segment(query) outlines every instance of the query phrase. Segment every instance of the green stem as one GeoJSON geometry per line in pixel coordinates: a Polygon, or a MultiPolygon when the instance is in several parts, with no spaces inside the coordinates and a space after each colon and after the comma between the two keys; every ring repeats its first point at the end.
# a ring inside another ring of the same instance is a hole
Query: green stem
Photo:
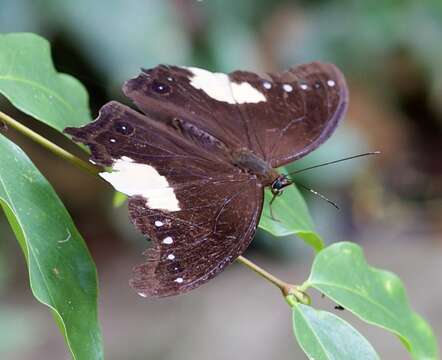
{"type": "Polygon", "coordinates": [[[68,152],[62,148],[25,126],[8,115],[0,111],[0,121],[13,128],[27,137],[33,140],[42,146],[56,155],[69,162],[95,175],[99,174],[99,169],[85,161],[68,152]]]}
{"type": "Polygon", "coordinates": [[[293,307],[295,303],[302,303],[307,305],[311,305],[311,300],[309,296],[302,290],[297,286],[283,281],[272,274],[268,272],[243,256],[239,256],[236,260],[258,274],[262,277],[276,286],[280,289],[288,304],[293,307]]]}
{"type": "Polygon", "coordinates": [[[287,283],[283,281],[267,271],[260,267],[259,266],[248,259],[242,256],[239,256],[236,260],[253,271],[258,274],[265,279],[279,288],[284,295],[285,296],[289,295],[289,290],[293,285],[287,283]]]}
{"type": "MultiPolygon", "coordinates": [[[[9,126],[15,129],[24,135],[38,143],[40,145],[53,153],[63,159],[96,176],[100,171],[99,169],[65,150],[27,127],[6,114],[0,111],[0,121],[2,121],[9,126]]],[[[243,256],[238,256],[237,261],[255,272],[265,279],[279,288],[285,297],[298,293],[296,286],[285,282],[268,272],[243,256]]]]}

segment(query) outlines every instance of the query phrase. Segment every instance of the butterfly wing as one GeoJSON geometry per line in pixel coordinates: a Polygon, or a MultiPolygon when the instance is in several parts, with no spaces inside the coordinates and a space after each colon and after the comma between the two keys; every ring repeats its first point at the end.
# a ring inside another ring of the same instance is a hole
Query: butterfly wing
{"type": "Polygon", "coordinates": [[[142,71],[137,77],[126,82],[123,88],[124,93],[145,113],[151,115],[154,119],[167,123],[179,131],[191,132],[195,128],[205,133],[210,134],[226,146],[221,149],[212,149],[212,153],[227,153],[226,149],[236,149],[249,146],[248,133],[232,94],[229,78],[226,74],[212,73],[202,69],[160,65],[152,69],[142,71]],[[189,125],[181,125],[179,121],[189,125]]]}
{"type": "Polygon", "coordinates": [[[173,212],[163,212],[146,207],[143,200],[136,198],[131,200],[129,206],[131,217],[139,229],[153,240],[153,246],[146,251],[148,262],[135,268],[135,278],[131,282],[133,286],[141,295],[156,296],[171,296],[188,291],[201,285],[216,275],[243,253],[253,238],[262,208],[263,191],[252,182],[220,181],[215,184],[209,183],[205,186],[201,184],[182,189],[180,193],[186,200],[182,210],[173,212]]]}
{"type": "Polygon", "coordinates": [[[228,163],[214,157],[207,151],[173,132],[164,123],[156,121],[116,102],[110,102],[102,108],[97,120],[81,128],[69,128],[64,130],[76,140],[88,145],[92,151],[91,160],[99,165],[112,167],[113,172],[100,174],[118,190],[128,195],[131,221],[152,240],[152,245],[146,252],[147,262],[135,269],[135,277],[131,284],[142,296],[166,296],[178,294],[197,287],[216,275],[244,251],[252,240],[262,208],[263,190],[254,176],[243,173],[228,163]]]}
{"type": "Polygon", "coordinates": [[[264,159],[275,168],[286,164],[302,157],[315,149],[331,136],[346,112],[348,101],[348,91],[344,76],[334,65],[315,62],[309,64],[301,65],[279,73],[270,73],[266,79],[250,72],[237,71],[229,75],[233,82],[247,82],[257,89],[265,89],[264,93],[267,101],[258,103],[245,103],[241,105],[241,112],[253,131],[250,137],[254,139],[253,143],[256,152],[261,153],[264,159]]]}
{"type": "Polygon", "coordinates": [[[126,95],[132,99],[140,109],[166,122],[174,118],[181,118],[192,126],[205,130],[221,141],[230,150],[247,148],[263,159],[270,163],[272,167],[278,167],[301,157],[315,149],[330,136],[345,113],[348,101],[348,91],[344,76],[334,65],[316,62],[291,68],[287,71],[260,76],[252,72],[238,71],[228,74],[214,73],[196,68],[185,68],[162,65],[152,69],[143,71],[138,77],[128,81],[124,88],[126,95]]]}

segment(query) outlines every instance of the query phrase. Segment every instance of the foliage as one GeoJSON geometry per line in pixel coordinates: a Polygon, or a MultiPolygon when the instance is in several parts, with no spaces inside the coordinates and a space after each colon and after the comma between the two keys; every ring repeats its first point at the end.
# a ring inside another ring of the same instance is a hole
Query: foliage
{"type": "Polygon", "coordinates": [[[24,34],[0,34],[0,93],[10,100],[12,104],[22,111],[35,118],[42,121],[61,132],[68,123],[74,126],[80,126],[90,121],[90,116],[87,93],[83,85],[74,78],[68,75],[56,72],[52,63],[49,44],[46,40],[36,35],[23,33],[24,34]]]}
{"type": "Polygon", "coordinates": [[[273,215],[276,220],[272,219],[270,212],[270,202],[272,195],[270,191],[266,191],[263,212],[258,226],[276,236],[282,236],[294,234],[301,238],[316,251],[322,250],[324,244],[319,234],[315,232],[313,223],[304,200],[299,191],[295,186],[290,186],[285,189],[283,196],[277,198],[272,205],[273,211],[273,215]]]}
{"type": "Polygon", "coordinates": [[[51,186],[35,167],[23,151],[0,134],[0,203],[13,230],[25,256],[28,267],[30,284],[33,293],[37,300],[49,307],[54,314],[74,359],[102,359],[101,333],[97,317],[97,284],[96,269],[83,240],[63,205],[51,186]]]}
{"type": "Polygon", "coordinates": [[[294,332],[301,347],[310,358],[318,360],[341,359],[375,360],[379,358],[372,346],[365,338],[346,322],[335,315],[325,311],[318,311],[309,306],[296,303],[293,308],[293,322],[294,332]]]}
{"type": "MultiPolygon", "coordinates": [[[[94,266],[81,237],[59,199],[49,184],[20,149],[4,137],[0,137],[0,202],[22,248],[28,264],[31,287],[37,299],[50,307],[54,312],[74,358],[92,360],[103,359],[101,339],[97,318],[97,286],[94,266]]],[[[279,222],[271,221],[268,210],[263,213],[260,226],[276,235],[297,234],[317,251],[309,279],[297,291],[305,292],[309,288],[315,288],[369,323],[380,326],[397,334],[415,359],[437,359],[437,349],[432,331],[424,320],[410,309],[403,286],[396,276],[384,271],[376,270],[368,266],[359,247],[349,243],[338,243],[323,249],[321,237],[316,233],[305,203],[296,188],[286,189],[285,196],[274,203],[274,213],[279,222]]],[[[81,125],[89,120],[89,111],[86,104],[87,97],[82,86],[73,78],[54,72],[47,43],[38,36],[27,34],[12,34],[0,36],[0,90],[16,107],[59,131],[68,126],[81,125]]],[[[295,291],[286,297],[293,310],[294,332],[302,348],[311,359],[378,359],[378,355],[365,338],[346,322],[335,315],[314,309],[295,296],[295,291]]],[[[267,193],[266,209],[269,201],[267,193]]]]}
{"type": "Polygon", "coordinates": [[[390,272],[376,269],[368,265],[364,257],[362,250],[358,245],[346,242],[340,242],[332,245],[320,252],[315,258],[309,279],[303,284],[302,289],[313,287],[363,320],[371,324],[378,326],[397,334],[415,359],[437,359],[437,346],[431,329],[425,321],[410,308],[403,284],[397,276],[390,272]]]}

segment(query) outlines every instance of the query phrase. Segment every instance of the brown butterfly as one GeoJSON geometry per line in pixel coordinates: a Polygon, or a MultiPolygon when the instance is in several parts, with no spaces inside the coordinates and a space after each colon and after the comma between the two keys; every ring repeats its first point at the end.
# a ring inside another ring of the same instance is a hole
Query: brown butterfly
{"type": "Polygon", "coordinates": [[[316,62],[295,67],[287,71],[260,76],[252,72],[238,71],[228,74],[214,73],[201,69],[162,65],[149,70],[142,70],[139,76],[125,83],[123,91],[136,105],[142,113],[116,102],[110,102],[103,106],[96,121],[80,128],[68,128],[64,131],[73,136],[74,140],[86,144],[91,150],[91,161],[101,166],[112,167],[112,172],[101,173],[102,177],[113,185],[115,189],[128,195],[131,220],[154,244],[145,253],[147,259],[145,263],[135,268],[135,278],[130,282],[141,296],[168,296],[183,293],[199,286],[215,276],[245,251],[254,236],[263,206],[264,188],[269,187],[276,196],[292,181],[274,169],[304,156],[314,150],[330,136],[345,113],[348,101],[348,91],[343,74],[333,65],[316,62]]]}

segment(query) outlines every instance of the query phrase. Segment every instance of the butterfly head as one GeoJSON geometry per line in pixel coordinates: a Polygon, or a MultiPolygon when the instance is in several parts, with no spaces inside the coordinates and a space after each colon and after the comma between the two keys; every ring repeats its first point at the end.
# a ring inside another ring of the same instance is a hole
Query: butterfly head
{"type": "Polygon", "coordinates": [[[285,187],[293,184],[293,181],[286,176],[288,175],[282,174],[281,174],[272,182],[271,187],[271,191],[273,195],[278,195],[282,194],[283,190],[285,187]]]}

